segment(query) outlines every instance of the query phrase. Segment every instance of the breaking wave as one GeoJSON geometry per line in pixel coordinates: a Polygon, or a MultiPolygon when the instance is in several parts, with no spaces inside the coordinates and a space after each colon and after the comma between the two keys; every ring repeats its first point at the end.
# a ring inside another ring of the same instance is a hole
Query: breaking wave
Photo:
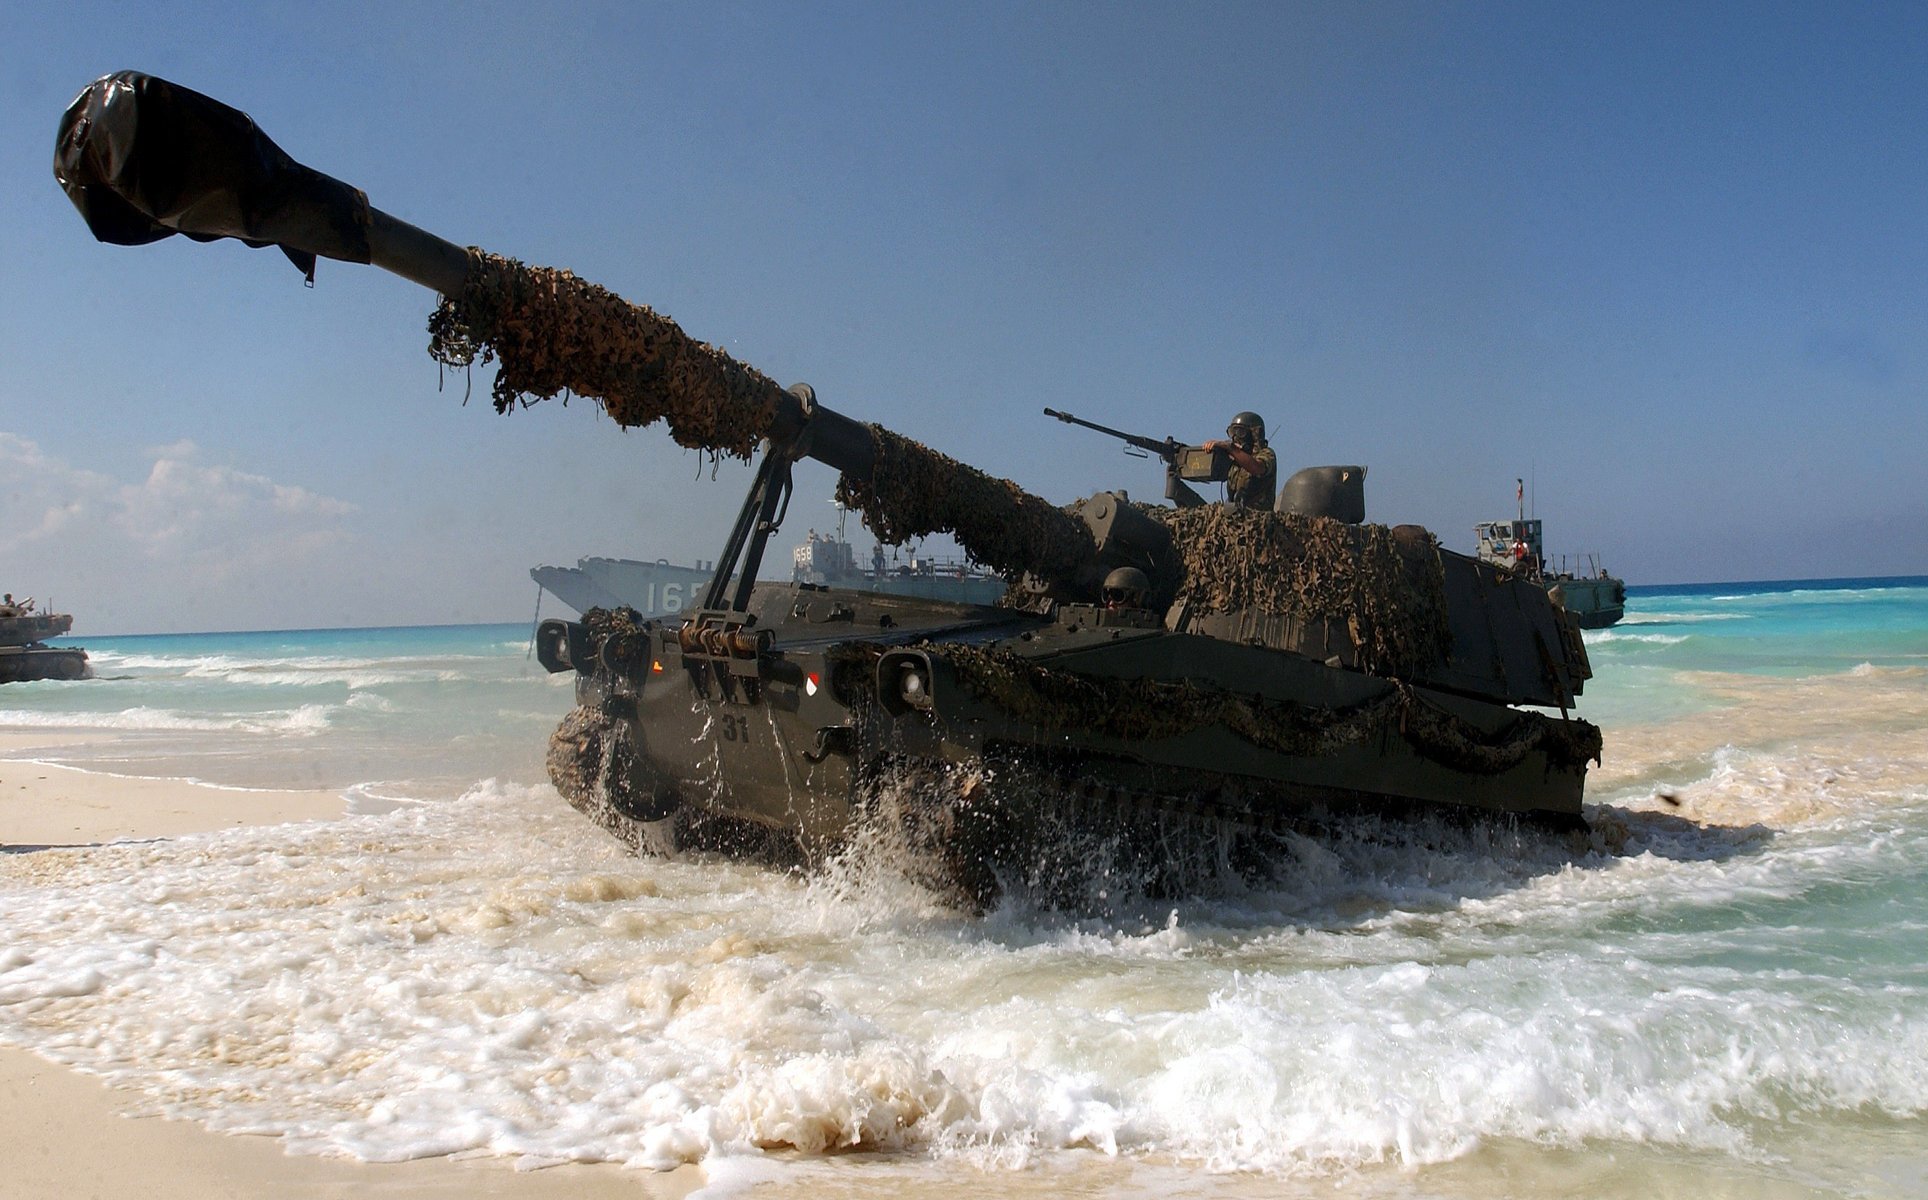
{"type": "Polygon", "coordinates": [[[1734,612],[1676,612],[1654,611],[1650,612],[1631,612],[1624,615],[1618,623],[1620,627],[1655,624],[1683,624],[1756,619],[1754,614],[1734,612]]]}
{"type": "Polygon", "coordinates": [[[0,726],[33,729],[136,731],[178,731],[301,734],[319,733],[331,726],[331,716],[338,706],[310,704],[287,710],[238,714],[199,714],[142,706],[111,712],[0,710],[0,726]]]}
{"type": "Polygon", "coordinates": [[[460,665],[429,665],[448,663],[444,655],[431,660],[300,657],[247,658],[228,655],[173,655],[131,654],[105,650],[89,653],[99,670],[156,672],[179,678],[268,686],[298,686],[343,685],[353,688],[367,688],[393,684],[451,682],[465,678],[469,672],[460,665]]]}
{"type": "Polygon", "coordinates": [[[1616,628],[1583,631],[1583,640],[1587,645],[1621,642],[1632,642],[1659,645],[1673,645],[1686,641],[1690,635],[1682,634],[1638,633],[1625,632],[1616,628]]]}

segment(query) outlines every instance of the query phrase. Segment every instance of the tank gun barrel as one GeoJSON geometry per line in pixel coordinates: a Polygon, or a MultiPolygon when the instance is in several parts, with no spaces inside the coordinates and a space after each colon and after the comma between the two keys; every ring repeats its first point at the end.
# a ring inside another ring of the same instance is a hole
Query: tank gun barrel
{"type": "Polygon", "coordinates": [[[1035,496],[876,426],[863,425],[818,403],[808,387],[783,388],[763,373],[688,335],[671,319],[561,270],[537,267],[454,244],[370,206],[363,191],[295,161],[239,110],[165,80],[131,70],[103,77],[84,89],[61,118],[54,174],[99,241],[136,246],[179,234],[204,242],[232,237],[254,247],[276,246],[312,281],[318,257],[381,267],[441,294],[431,325],[431,354],[447,365],[497,362],[494,401],[498,412],[565,392],[596,399],[619,425],[635,426],[663,420],[681,445],[748,458],[765,437],[778,454],[824,462],[841,472],[839,491],[879,534],[892,540],[950,532],[973,558],[1004,573],[1068,580],[1091,555],[1091,541],[1081,522],[1035,496]]]}
{"type": "MultiPolygon", "coordinates": [[[[97,240],[136,246],[180,234],[201,242],[232,238],[257,248],[274,244],[313,282],[317,258],[375,265],[461,303],[480,287],[497,293],[493,316],[502,317],[501,293],[563,283],[542,277],[552,273],[461,247],[372,206],[363,191],[292,159],[244,113],[197,92],[139,72],[125,71],[98,79],[78,96],[61,120],[53,170],[97,240]]],[[[817,414],[809,398],[790,393],[719,352],[713,352],[719,370],[756,378],[729,381],[767,410],[758,425],[793,434],[817,414]]],[[[610,404],[611,397],[570,386],[583,380],[564,379],[560,385],[602,399],[620,424],[643,424],[647,404],[610,404]]],[[[635,308],[606,294],[570,297],[580,304],[606,300],[619,308],[635,308]]],[[[481,333],[470,318],[456,332],[473,340],[481,333]]],[[[693,343],[676,328],[672,342],[693,343]]],[[[581,292],[595,288],[568,276],[581,292]]]]}
{"type": "Polygon", "coordinates": [[[312,282],[317,257],[376,265],[445,295],[460,295],[470,269],[468,251],[371,206],[362,191],[298,162],[281,150],[246,114],[196,92],[139,72],[124,71],[95,80],[73,101],[61,120],[54,166],[56,177],[99,241],[124,245],[146,244],[179,233],[202,242],[231,237],[255,247],[277,245],[312,282]]]}

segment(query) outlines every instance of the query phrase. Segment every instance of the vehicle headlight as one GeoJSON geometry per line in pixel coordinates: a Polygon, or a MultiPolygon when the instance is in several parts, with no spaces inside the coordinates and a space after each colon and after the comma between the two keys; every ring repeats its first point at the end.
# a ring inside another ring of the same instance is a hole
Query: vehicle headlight
{"type": "Polygon", "coordinates": [[[899,681],[899,696],[905,704],[915,708],[923,709],[930,707],[930,681],[927,671],[920,663],[906,662],[901,665],[899,681]]]}

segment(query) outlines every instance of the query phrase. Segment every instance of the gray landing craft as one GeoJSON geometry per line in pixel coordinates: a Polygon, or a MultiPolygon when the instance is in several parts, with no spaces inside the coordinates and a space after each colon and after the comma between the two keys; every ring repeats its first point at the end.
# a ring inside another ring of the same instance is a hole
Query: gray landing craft
{"type": "Polygon", "coordinates": [[[674,565],[666,559],[647,561],[601,557],[584,557],[573,567],[541,565],[530,569],[531,578],[542,588],[581,614],[594,609],[630,608],[643,616],[673,616],[697,604],[714,571],[706,567],[674,565]]]}
{"type": "Polygon", "coordinates": [[[88,657],[80,647],[46,645],[47,640],[66,634],[71,629],[73,618],[68,614],[37,610],[31,598],[16,603],[10,593],[0,600],[0,683],[48,679],[75,680],[86,677],[89,672],[88,657]]]}
{"type": "Polygon", "coordinates": [[[360,192],[292,161],[241,113],[160,80],[125,72],[91,85],[62,120],[55,173],[99,239],[132,245],[177,233],[277,245],[309,273],[316,255],[378,265],[443,294],[431,331],[455,328],[498,355],[497,406],[514,403],[506,389],[553,396],[565,382],[531,384],[556,344],[639,347],[617,384],[566,382],[626,425],[664,419],[680,444],[760,450],[755,480],[697,604],[673,620],[602,609],[539,627],[538,655],[551,671],[575,673],[577,704],[550,742],[550,773],[563,797],[629,846],[654,852],[701,845],[779,862],[814,862],[864,833],[898,846],[910,871],[972,905],[1019,879],[1043,887],[1101,867],[1085,856],[1093,835],[1148,888],[1189,887],[1191,864],[1263,865],[1275,834],[1360,810],[1476,812],[1579,827],[1586,765],[1600,754],[1599,730],[1566,713],[1591,671],[1575,625],[1533,581],[1439,545],[1423,528],[1365,525],[1361,468],[1311,467],[1285,481],[1276,513],[1200,504],[1185,483],[1224,477],[1224,455],[1154,438],[1176,506],[1146,506],[1104,491],[1064,510],[879,427],[860,424],[684,335],[664,318],[567,275],[456,247],[369,206],[360,192]],[[986,606],[799,582],[755,583],[766,545],[787,514],[793,463],[824,461],[882,538],[950,530],[966,552],[1012,581],[1003,605],[986,606]],[[627,323],[537,345],[510,343],[524,331],[577,321],[590,308],[627,323]]]}
{"type": "MultiPolygon", "coordinates": [[[[879,543],[863,561],[841,531],[836,535],[812,533],[793,553],[791,582],[979,604],[995,604],[1005,590],[1003,579],[961,559],[947,561],[912,553],[887,554],[879,543]]],[[[581,558],[575,567],[537,566],[529,574],[539,586],[581,614],[593,609],[631,608],[643,617],[672,617],[698,605],[714,573],[714,565],[680,566],[661,558],[654,562],[602,557],[581,558]]]]}
{"type": "Polygon", "coordinates": [[[1523,508],[1517,519],[1476,523],[1477,558],[1544,587],[1556,605],[1562,608],[1583,629],[1607,628],[1623,618],[1626,594],[1624,581],[1609,574],[1600,564],[1598,555],[1561,556],[1557,562],[1548,560],[1544,553],[1541,520],[1525,518],[1523,508]]]}

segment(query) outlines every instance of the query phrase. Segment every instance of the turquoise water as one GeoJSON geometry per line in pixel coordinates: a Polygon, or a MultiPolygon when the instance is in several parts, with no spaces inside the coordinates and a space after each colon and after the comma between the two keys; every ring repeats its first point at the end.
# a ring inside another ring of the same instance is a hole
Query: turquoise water
{"type": "Polygon", "coordinates": [[[357,816],[316,825],[0,857],[0,900],[16,939],[0,949],[0,1039],[103,1073],[169,1112],[222,1128],[282,1134],[294,1150],[392,1159],[458,1150],[658,1168],[700,1161],[714,1176],[794,1188],[933,1188],[965,1171],[978,1190],[1329,1195],[1337,1188],[1390,1197],[1928,1195],[1928,578],[1631,589],[1625,622],[1585,636],[1594,670],[1579,711],[1605,728],[1604,762],[1589,777],[1589,842],[1480,827],[1388,828],[1293,844],[1273,883],[1082,919],[1039,910],[1018,897],[980,919],[943,912],[862,847],[817,876],[792,877],[721,862],[633,859],[563,805],[542,779],[541,749],[571,690],[530,662],[522,626],[85,639],[101,678],[0,689],[0,725],[18,757],[236,786],[337,787],[357,816]]]}
{"type": "Polygon", "coordinates": [[[1582,711],[1598,723],[1644,721],[1703,706],[1711,701],[1694,686],[1692,672],[1730,672],[1787,678],[1844,672],[1862,664],[1896,668],[1928,666],[1928,577],[1630,587],[1627,618],[1611,629],[1586,635],[1596,680],[1588,685],[1582,711]]]}
{"type": "Polygon", "coordinates": [[[529,655],[529,628],[520,624],[68,638],[88,650],[95,677],[68,688],[41,682],[0,691],[0,729],[86,732],[113,736],[61,751],[60,761],[118,773],[188,778],[234,787],[354,788],[421,799],[450,799],[481,778],[533,784],[544,778],[541,753],[548,733],[573,701],[570,680],[547,675],[529,655]]]}

